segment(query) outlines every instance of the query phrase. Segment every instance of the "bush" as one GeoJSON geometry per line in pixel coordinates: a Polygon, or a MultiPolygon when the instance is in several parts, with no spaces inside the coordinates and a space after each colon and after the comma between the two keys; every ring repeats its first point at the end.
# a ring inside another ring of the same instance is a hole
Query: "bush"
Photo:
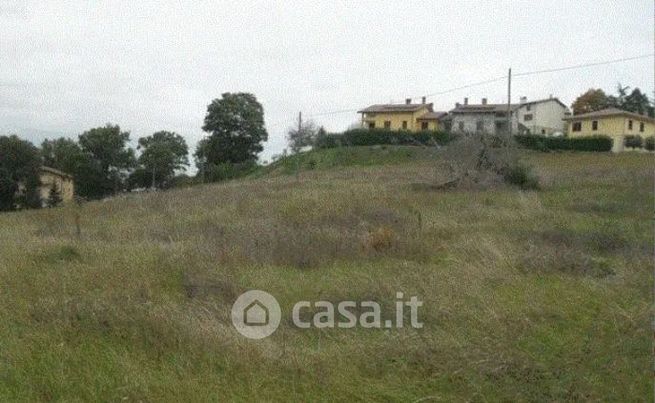
{"type": "MultiPolygon", "coordinates": [[[[242,163],[221,163],[216,165],[214,164],[207,164],[204,179],[207,182],[217,182],[245,176],[252,172],[257,168],[257,164],[253,161],[247,161],[242,163]]],[[[202,177],[201,173],[198,174],[202,177]]]]}
{"type": "Polygon", "coordinates": [[[644,142],[644,148],[649,151],[655,151],[655,136],[649,136],[648,138],[647,136],[644,142]]]}
{"type": "Polygon", "coordinates": [[[577,151],[586,151],[607,152],[612,150],[613,141],[610,137],[604,136],[589,136],[587,137],[583,137],[569,138],[571,145],[571,149],[577,151]]]}
{"type": "Polygon", "coordinates": [[[590,136],[570,138],[568,137],[551,137],[535,135],[517,135],[515,138],[518,144],[525,148],[541,151],[562,150],[587,151],[606,152],[611,150],[613,142],[611,138],[606,136],[590,136]]]}
{"type": "Polygon", "coordinates": [[[447,143],[452,139],[449,133],[437,131],[422,131],[418,132],[402,131],[394,131],[382,129],[354,129],[339,133],[327,134],[316,138],[315,148],[332,148],[342,146],[361,146],[384,145],[432,145],[436,144],[443,145],[447,143]]]}
{"type": "Polygon", "coordinates": [[[641,136],[637,135],[629,135],[624,137],[624,146],[630,148],[643,148],[643,140],[641,136]]]}
{"type": "Polygon", "coordinates": [[[524,165],[520,162],[518,150],[515,143],[481,134],[467,134],[460,137],[439,151],[440,157],[438,161],[436,184],[435,189],[489,189],[504,183],[517,186],[523,189],[539,189],[539,179],[529,166],[524,165]]]}
{"type": "Polygon", "coordinates": [[[540,188],[539,183],[539,179],[530,166],[519,163],[515,163],[514,165],[511,165],[504,170],[503,175],[505,182],[519,187],[525,190],[537,190],[540,188]]]}

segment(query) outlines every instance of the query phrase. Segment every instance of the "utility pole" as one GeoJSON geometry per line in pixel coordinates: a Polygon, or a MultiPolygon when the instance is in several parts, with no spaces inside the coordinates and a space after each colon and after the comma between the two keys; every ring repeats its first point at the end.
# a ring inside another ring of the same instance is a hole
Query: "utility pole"
{"type": "Polygon", "coordinates": [[[507,109],[507,125],[508,141],[510,140],[512,135],[511,118],[511,80],[512,73],[511,72],[511,68],[510,66],[508,73],[508,88],[507,109]]]}
{"type": "Polygon", "coordinates": [[[299,112],[298,117],[298,132],[300,133],[302,129],[302,112],[299,112]]]}

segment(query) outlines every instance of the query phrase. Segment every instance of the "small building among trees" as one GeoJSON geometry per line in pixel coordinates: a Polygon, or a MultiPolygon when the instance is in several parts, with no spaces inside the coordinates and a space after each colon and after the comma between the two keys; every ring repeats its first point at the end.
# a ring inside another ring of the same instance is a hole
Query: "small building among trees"
{"type": "Polygon", "coordinates": [[[58,198],[61,202],[66,203],[72,201],[74,197],[74,183],[73,176],[53,168],[42,166],[39,171],[40,183],[39,192],[43,205],[49,205],[58,198]]]}

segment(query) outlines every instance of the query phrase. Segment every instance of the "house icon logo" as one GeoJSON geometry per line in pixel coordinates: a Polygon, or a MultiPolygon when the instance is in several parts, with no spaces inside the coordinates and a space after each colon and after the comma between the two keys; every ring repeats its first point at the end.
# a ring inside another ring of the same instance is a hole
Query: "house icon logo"
{"type": "Polygon", "coordinates": [[[240,295],[232,306],[231,315],[233,324],[237,331],[246,337],[253,339],[262,339],[272,334],[278,328],[281,318],[281,309],[276,299],[269,293],[259,290],[251,290],[240,295]]]}
{"type": "Polygon", "coordinates": [[[268,309],[264,304],[257,300],[255,300],[249,305],[245,308],[244,317],[244,323],[249,326],[264,326],[268,325],[269,321],[269,313],[268,309]]]}

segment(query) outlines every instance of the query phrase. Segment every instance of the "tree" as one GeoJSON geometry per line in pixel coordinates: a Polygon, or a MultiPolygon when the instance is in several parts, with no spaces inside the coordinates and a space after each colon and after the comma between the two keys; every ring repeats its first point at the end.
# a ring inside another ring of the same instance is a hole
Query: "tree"
{"type": "Polygon", "coordinates": [[[588,113],[609,107],[613,107],[628,111],[653,117],[655,116],[655,110],[651,101],[646,94],[642,93],[639,88],[635,88],[629,93],[630,87],[622,85],[618,82],[616,95],[606,95],[601,89],[591,89],[577,98],[572,107],[574,114],[588,113]]]}
{"type": "Polygon", "coordinates": [[[319,129],[313,121],[308,121],[300,125],[300,128],[294,127],[289,128],[287,132],[287,139],[289,146],[293,154],[300,152],[303,148],[314,145],[319,131],[319,129]]]}
{"type": "Polygon", "coordinates": [[[143,150],[138,160],[139,164],[148,172],[151,174],[151,185],[153,188],[158,187],[162,187],[173,178],[175,171],[183,168],[188,165],[188,147],[183,137],[173,132],[159,131],[150,136],[140,138],[138,148],[143,150]]]}
{"type": "Polygon", "coordinates": [[[264,125],[263,108],[254,95],[247,93],[223,93],[221,99],[214,99],[208,107],[207,112],[202,129],[210,134],[206,144],[204,144],[203,155],[207,163],[218,165],[222,163],[242,163],[256,160],[257,154],[263,150],[262,142],[268,140],[268,135],[264,125]]]}
{"type": "Polygon", "coordinates": [[[49,208],[55,207],[62,203],[63,200],[60,192],[56,184],[57,183],[53,183],[49,190],[48,198],[46,201],[47,207],[51,207],[49,208]]]}
{"type": "Polygon", "coordinates": [[[603,90],[599,89],[589,89],[589,90],[577,98],[572,105],[574,115],[592,112],[607,108],[610,104],[610,100],[603,90]]]}
{"type": "Polygon", "coordinates": [[[41,165],[41,157],[38,149],[32,143],[13,136],[0,136],[0,210],[12,210],[18,207],[26,207],[37,208],[41,206],[41,201],[39,192],[40,182],[39,173],[41,165]]]}
{"type": "Polygon", "coordinates": [[[50,167],[60,170],[69,174],[74,175],[86,161],[87,157],[79,145],[74,140],[67,138],[60,138],[52,140],[44,140],[41,146],[41,152],[44,165],[50,167]]]}
{"type": "Polygon", "coordinates": [[[621,83],[617,83],[617,95],[612,95],[608,96],[607,100],[608,106],[610,106],[622,109],[624,106],[625,100],[628,94],[629,86],[622,86],[621,83]]]}
{"type": "Polygon", "coordinates": [[[128,170],[135,166],[134,150],[128,147],[129,137],[129,132],[121,132],[120,127],[108,124],[104,127],[94,128],[87,131],[79,136],[79,143],[83,151],[88,154],[90,159],[86,168],[88,175],[86,182],[88,186],[86,192],[89,197],[101,197],[118,192],[124,185],[128,170]]]}
{"type": "Polygon", "coordinates": [[[42,143],[41,149],[44,165],[57,169],[70,174],[74,177],[75,185],[75,193],[80,196],[89,198],[98,197],[102,192],[97,191],[101,186],[103,177],[98,164],[93,161],[90,153],[84,151],[76,141],[66,138],[60,138],[53,140],[47,140],[42,143]]]}
{"type": "Polygon", "coordinates": [[[204,184],[206,177],[206,173],[208,162],[207,158],[209,143],[209,138],[204,138],[199,141],[196,147],[196,151],[194,153],[194,158],[195,164],[198,170],[197,177],[199,177],[204,184]]]}
{"type": "Polygon", "coordinates": [[[622,104],[621,108],[628,111],[653,117],[654,113],[653,107],[647,95],[641,92],[639,88],[635,88],[630,94],[625,96],[622,104]]]}

